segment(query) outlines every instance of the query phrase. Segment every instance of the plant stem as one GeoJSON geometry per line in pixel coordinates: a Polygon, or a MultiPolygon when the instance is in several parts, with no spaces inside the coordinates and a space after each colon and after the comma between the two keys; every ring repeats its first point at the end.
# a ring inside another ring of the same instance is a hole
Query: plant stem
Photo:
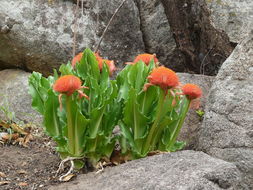
{"type": "Polygon", "coordinates": [[[149,152],[147,151],[149,151],[152,140],[153,139],[155,134],[154,134],[158,125],[160,120],[160,116],[162,112],[163,108],[163,106],[166,94],[165,93],[162,89],[161,91],[158,103],[158,107],[155,120],[150,130],[145,143],[142,150],[142,154],[145,154],[149,152]]]}
{"type": "Polygon", "coordinates": [[[73,155],[75,155],[75,141],[74,143],[75,137],[75,130],[72,124],[73,124],[71,110],[71,96],[67,96],[66,99],[66,108],[67,120],[68,136],[68,144],[69,152],[73,155]]]}
{"type": "Polygon", "coordinates": [[[174,131],[170,139],[171,139],[166,149],[168,150],[172,150],[171,149],[175,143],[175,142],[177,138],[177,136],[178,136],[183,124],[185,119],[190,106],[191,100],[189,100],[189,99],[185,97],[184,103],[181,111],[181,119],[179,121],[178,125],[174,131]]]}

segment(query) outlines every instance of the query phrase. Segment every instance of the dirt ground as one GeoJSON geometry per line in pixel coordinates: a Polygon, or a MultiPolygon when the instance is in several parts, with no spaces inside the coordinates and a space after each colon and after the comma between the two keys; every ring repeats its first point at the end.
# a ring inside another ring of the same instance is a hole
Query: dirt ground
{"type": "Polygon", "coordinates": [[[51,141],[47,138],[41,138],[43,137],[35,139],[29,143],[28,147],[22,147],[18,145],[0,145],[0,190],[12,190],[27,189],[31,190],[42,189],[42,190],[47,189],[48,185],[53,185],[59,183],[56,177],[54,177],[59,165],[60,160],[57,154],[52,147],[51,141]]]}

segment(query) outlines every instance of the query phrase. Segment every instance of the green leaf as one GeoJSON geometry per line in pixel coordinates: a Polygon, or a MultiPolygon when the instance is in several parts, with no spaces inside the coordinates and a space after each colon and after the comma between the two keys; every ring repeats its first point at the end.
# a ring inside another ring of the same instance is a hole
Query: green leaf
{"type": "Polygon", "coordinates": [[[143,114],[141,112],[138,105],[137,100],[136,90],[132,88],[131,88],[129,92],[129,96],[128,99],[125,104],[124,112],[124,116],[123,120],[126,125],[132,129],[134,137],[134,139],[137,139],[143,137],[147,130],[147,122],[148,118],[143,114]]]}
{"type": "Polygon", "coordinates": [[[42,77],[41,73],[33,72],[31,76],[29,78],[29,93],[32,97],[32,107],[37,111],[43,115],[44,113],[44,104],[47,98],[47,92],[50,86],[50,85],[46,78],[42,77]]]}
{"type": "Polygon", "coordinates": [[[132,66],[129,71],[127,77],[129,83],[131,87],[135,88],[138,91],[136,92],[140,92],[143,88],[145,82],[148,74],[147,69],[148,71],[146,64],[141,61],[132,66]]]}
{"type": "Polygon", "coordinates": [[[128,94],[130,86],[127,79],[127,75],[131,67],[131,65],[127,65],[124,69],[119,72],[116,79],[118,87],[119,87],[118,97],[118,101],[125,100],[127,99],[128,94]]]}
{"type": "Polygon", "coordinates": [[[178,120],[172,120],[174,121],[170,123],[166,128],[164,132],[164,137],[163,135],[162,141],[165,145],[169,144],[169,143],[171,140],[171,136],[174,132],[178,124],[178,120]]]}
{"type": "Polygon", "coordinates": [[[180,150],[181,150],[185,147],[186,143],[187,142],[181,141],[176,141],[172,148],[170,148],[172,149],[168,151],[174,152],[180,150]]]}
{"type": "Polygon", "coordinates": [[[62,75],[74,75],[74,71],[70,62],[66,63],[68,64],[62,64],[59,69],[59,71],[60,71],[62,75]]]}
{"type": "Polygon", "coordinates": [[[89,136],[90,138],[94,138],[96,137],[101,125],[103,116],[105,110],[105,106],[102,107],[93,109],[91,113],[91,117],[89,131],[89,136]]]}
{"type": "Polygon", "coordinates": [[[140,105],[141,112],[148,117],[152,114],[154,114],[154,111],[152,110],[156,110],[156,105],[154,104],[157,104],[159,95],[158,94],[158,87],[154,86],[152,86],[148,88],[147,91],[142,91],[140,95],[138,97],[138,101],[140,105]]]}
{"type": "Polygon", "coordinates": [[[76,68],[78,76],[85,80],[90,77],[94,78],[98,83],[100,79],[100,71],[98,65],[98,63],[94,54],[89,48],[86,48],[83,53],[83,55],[81,59],[79,64],[76,64],[76,68]]]}
{"type": "Polygon", "coordinates": [[[130,145],[130,147],[135,147],[135,143],[134,140],[133,135],[129,127],[128,127],[121,121],[120,120],[119,124],[121,131],[122,134],[124,138],[126,138],[128,142],[130,145]]]}
{"type": "Polygon", "coordinates": [[[49,136],[54,137],[62,136],[62,129],[60,123],[59,118],[57,114],[57,110],[59,107],[59,102],[58,98],[55,94],[51,88],[48,92],[48,98],[45,104],[44,121],[45,129],[49,136]]]}
{"type": "Polygon", "coordinates": [[[69,152],[74,156],[76,156],[78,157],[83,155],[84,149],[83,150],[84,143],[84,139],[86,130],[89,123],[89,120],[84,117],[80,111],[80,109],[75,99],[71,99],[73,98],[71,96],[66,98],[67,101],[66,106],[67,106],[66,113],[67,113],[68,137],[69,152]]]}

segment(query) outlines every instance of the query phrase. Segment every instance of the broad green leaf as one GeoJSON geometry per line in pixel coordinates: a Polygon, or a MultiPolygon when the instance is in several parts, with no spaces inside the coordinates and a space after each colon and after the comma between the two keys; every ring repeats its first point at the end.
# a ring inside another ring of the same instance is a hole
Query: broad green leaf
{"type": "Polygon", "coordinates": [[[134,88],[139,92],[142,90],[147,77],[147,66],[141,61],[131,67],[128,73],[127,78],[130,85],[130,86],[134,88]]]}
{"type": "MultiPolygon", "coordinates": [[[[166,127],[170,125],[170,124],[174,121],[170,119],[172,118],[167,117],[163,117],[159,123],[155,132],[155,134],[152,141],[151,145],[155,147],[156,147],[157,143],[162,140],[162,139],[163,131],[164,133],[166,127]]],[[[170,134],[171,133],[167,134],[170,135],[170,134]]]]}
{"type": "Polygon", "coordinates": [[[178,120],[172,120],[171,124],[170,122],[169,124],[164,130],[162,136],[159,147],[159,150],[164,151],[168,151],[168,146],[171,142],[172,138],[172,136],[174,133],[176,129],[178,124],[178,120]],[[161,149],[162,146],[163,148],[161,149]],[[163,143],[163,146],[162,145],[163,143]]]}
{"type": "Polygon", "coordinates": [[[124,138],[126,138],[128,142],[130,145],[130,147],[134,147],[135,145],[134,141],[133,134],[130,129],[130,128],[125,125],[121,120],[119,123],[119,124],[121,131],[122,134],[124,138]]]}
{"type": "Polygon", "coordinates": [[[87,61],[90,66],[90,75],[98,81],[99,81],[100,77],[100,72],[96,58],[93,52],[88,48],[87,47],[83,53],[85,57],[86,55],[87,57],[87,61]]]}
{"type": "Polygon", "coordinates": [[[62,64],[59,69],[59,71],[60,71],[62,75],[73,75],[74,73],[74,71],[70,62],[66,63],[68,64],[62,64]]]}
{"type": "Polygon", "coordinates": [[[128,93],[130,86],[127,79],[127,75],[130,69],[131,69],[131,65],[127,65],[124,69],[119,72],[116,79],[118,87],[119,87],[118,97],[118,101],[125,100],[127,99],[128,93]]]}
{"type": "Polygon", "coordinates": [[[158,87],[154,86],[150,86],[147,91],[142,91],[140,95],[138,97],[138,101],[140,105],[141,112],[148,117],[151,116],[149,115],[155,112],[152,110],[156,110],[156,106],[158,99],[158,87]]]}
{"type": "Polygon", "coordinates": [[[80,109],[77,104],[76,100],[71,97],[67,97],[67,104],[66,102],[67,110],[67,118],[68,130],[68,134],[69,152],[74,156],[82,156],[84,151],[83,148],[83,144],[84,142],[83,137],[84,139],[86,129],[89,123],[89,120],[84,117],[80,111],[80,109]]]}
{"type": "Polygon", "coordinates": [[[102,92],[106,90],[109,86],[110,83],[109,72],[108,66],[105,64],[103,64],[102,72],[101,72],[100,87],[102,92]]]}
{"type": "Polygon", "coordinates": [[[137,139],[143,137],[146,132],[147,128],[147,122],[148,118],[143,114],[141,112],[139,108],[139,104],[137,103],[136,90],[132,88],[129,92],[129,96],[125,104],[124,113],[124,118],[123,120],[126,125],[132,129],[134,137],[134,139],[137,139]]]}
{"type": "Polygon", "coordinates": [[[104,106],[100,108],[96,108],[92,110],[90,119],[89,136],[91,138],[95,138],[97,135],[99,131],[100,127],[102,123],[102,120],[105,109],[105,106],[104,106]]]}
{"type": "Polygon", "coordinates": [[[54,137],[62,136],[62,128],[60,124],[59,118],[57,114],[57,110],[59,107],[59,102],[58,98],[55,94],[51,88],[48,92],[48,98],[45,104],[44,121],[43,121],[45,128],[45,129],[49,136],[54,137]]]}
{"type": "Polygon", "coordinates": [[[176,141],[172,148],[170,149],[172,150],[167,150],[173,152],[180,150],[181,150],[185,147],[186,143],[187,142],[181,141],[176,141]]]}
{"type": "Polygon", "coordinates": [[[37,111],[43,115],[44,111],[44,104],[47,98],[47,93],[48,89],[50,86],[46,78],[42,77],[41,73],[33,72],[31,76],[29,78],[29,93],[32,97],[32,107],[37,111]]]}

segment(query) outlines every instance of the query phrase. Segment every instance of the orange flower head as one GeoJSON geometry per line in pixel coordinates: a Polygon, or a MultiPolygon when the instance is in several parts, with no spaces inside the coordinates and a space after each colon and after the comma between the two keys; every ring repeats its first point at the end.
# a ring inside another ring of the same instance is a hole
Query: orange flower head
{"type": "Polygon", "coordinates": [[[53,89],[57,92],[67,94],[68,96],[72,95],[75,91],[81,88],[81,80],[77,77],[73,75],[66,75],[61,77],[56,80],[53,86],[53,89]]]}
{"type": "Polygon", "coordinates": [[[191,100],[199,98],[202,96],[202,90],[199,88],[200,87],[194,84],[185,84],[182,88],[183,94],[187,96],[187,98],[189,98],[191,100]]]}
{"type": "Polygon", "coordinates": [[[150,65],[149,64],[152,59],[154,59],[154,62],[157,63],[158,61],[158,59],[157,59],[155,54],[150,54],[144,53],[146,54],[141,54],[136,57],[133,63],[135,64],[136,63],[140,61],[143,61],[146,65],[150,65]]]}
{"type": "Polygon", "coordinates": [[[150,83],[148,83],[144,86],[144,90],[148,87],[152,85],[156,85],[161,87],[163,90],[167,90],[168,89],[173,88],[179,85],[179,81],[178,77],[175,72],[170,69],[167,68],[163,66],[161,66],[156,68],[155,68],[148,77],[148,79],[150,83]]]}
{"type": "Polygon", "coordinates": [[[114,74],[113,73],[116,69],[114,62],[114,61],[106,59],[104,59],[101,57],[100,57],[98,53],[95,53],[96,58],[98,62],[98,64],[100,71],[102,71],[103,65],[103,63],[107,64],[107,65],[109,68],[110,75],[114,74]]]}
{"type": "Polygon", "coordinates": [[[61,101],[62,94],[67,94],[65,95],[70,96],[76,91],[78,92],[80,98],[84,97],[89,100],[89,98],[86,94],[81,91],[82,88],[88,89],[88,87],[82,86],[81,85],[81,80],[77,77],[73,75],[64,75],[56,80],[53,86],[54,91],[59,92],[60,94],[59,96],[60,110],[62,110],[62,99],[61,101]]]}
{"type": "Polygon", "coordinates": [[[82,52],[78,54],[73,58],[71,64],[72,62],[72,67],[74,68],[77,62],[80,62],[83,54],[82,52]]]}

